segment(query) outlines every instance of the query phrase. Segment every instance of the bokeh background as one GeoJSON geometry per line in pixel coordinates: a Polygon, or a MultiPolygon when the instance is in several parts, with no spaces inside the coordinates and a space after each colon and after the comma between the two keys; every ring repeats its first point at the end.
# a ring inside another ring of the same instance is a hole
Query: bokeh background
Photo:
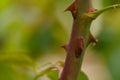
{"type": "MultiPolygon", "coordinates": [[[[70,13],[71,12],[64,12],[67,6],[71,4],[73,0],[1,0],[0,3],[0,80],[33,80],[39,70],[39,68],[45,64],[50,63],[54,63],[58,61],[64,61],[65,59],[65,54],[66,56],[65,50],[61,48],[61,46],[68,43],[72,26],[72,17],[70,13]]],[[[98,44],[94,45],[90,45],[87,49],[85,57],[83,63],[82,70],[88,75],[89,79],[90,80],[120,80],[120,21],[120,9],[116,9],[109,11],[108,11],[103,14],[95,20],[92,24],[91,29],[90,29],[92,34],[99,40],[98,44]]],[[[112,4],[120,3],[120,1],[118,0],[92,0],[93,4],[95,8],[99,9],[112,4]]],[[[43,78],[39,79],[42,80],[46,80],[43,78]]]]}

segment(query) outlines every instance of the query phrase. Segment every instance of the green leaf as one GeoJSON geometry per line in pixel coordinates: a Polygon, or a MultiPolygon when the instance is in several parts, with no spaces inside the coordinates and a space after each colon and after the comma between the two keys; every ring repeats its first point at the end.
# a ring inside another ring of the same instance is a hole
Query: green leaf
{"type": "Polygon", "coordinates": [[[58,80],[58,77],[59,71],[55,66],[55,65],[59,65],[60,66],[64,65],[64,63],[60,61],[59,60],[56,64],[52,64],[50,63],[46,64],[42,67],[41,68],[39,73],[35,76],[34,80],[38,80],[38,78],[40,78],[44,76],[45,74],[47,77],[48,78],[51,80],[58,80]]]}
{"type": "Polygon", "coordinates": [[[0,64],[0,80],[33,80],[35,74],[33,70],[27,68],[23,68],[20,66],[13,65],[7,64],[0,64]]]}
{"type": "Polygon", "coordinates": [[[47,63],[49,64],[46,64],[41,68],[39,74],[38,72],[36,76],[35,76],[34,80],[38,80],[39,77],[41,77],[51,71],[52,68],[53,70],[53,65],[51,63],[47,63]]]}
{"type": "Polygon", "coordinates": [[[44,53],[50,53],[50,51],[54,50],[52,49],[60,50],[60,48],[59,47],[65,43],[66,43],[68,38],[67,33],[64,27],[64,25],[62,25],[62,23],[57,19],[55,19],[53,23],[53,21],[49,24],[51,25],[47,25],[48,23],[41,24],[40,27],[34,27],[30,29],[29,27],[24,30],[23,35],[22,42],[22,46],[26,48],[30,53],[30,56],[35,59],[38,58],[40,58],[38,57],[46,54],[44,53]]]}
{"type": "Polygon", "coordinates": [[[78,79],[79,80],[89,80],[85,73],[81,71],[79,74],[78,79]]]}
{"type": "Polygon", "coordinates": [[[22,66],[31,66],[35,68],[35,65],[31,58],[29,56],[22,53],[1,53],[0,56],[0,64],[4,64],[2,63],[9,64],[16,64],[22,66]]]}
{"type": "Polygon", "coordinates": [[[58,75],[59,71],[57,70],[54,70],[50,71],[47,75],[49,79],[50,77],[50,80],[58,80],[58,75]]]}
{"type": "Polygon", "coordinates": [[[0,3],[0,12],[4,10],[4,9],[9,7],[13,1],[11,0],[1,0],[0,3]]]}

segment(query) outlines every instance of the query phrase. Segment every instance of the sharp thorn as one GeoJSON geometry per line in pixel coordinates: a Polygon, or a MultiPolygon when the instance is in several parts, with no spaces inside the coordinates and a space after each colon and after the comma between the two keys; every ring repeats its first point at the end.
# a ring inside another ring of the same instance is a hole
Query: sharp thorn
{"type": "Polygon", "coordinates": [[[77,39],[75,51],[75,54],[77,58],[81,55],[82,50],[84,49],[84,41],[83,37],[78,37],[77,39]]]}
{"type": "Polygon", "coordinates": [[[90,34],[88,44],[89,46],[90,43],[94,43],[97,44],[98,42],[99,41],[95,39],[91,33],[90,34]]]}
{"type": "Polygon", "coordinates": [[[77,14],[77,11],[78,7],[76,2],[78,2],[76,0],[64,11],[70,11],[71,12],[73,17],[75,18],[77,14]]]}
{"type": "Polygon", "coordinates": [[[64,46],[60,46],[65,49],[66,52],[67,50],[67,45],[62,45],[64,46]]]}

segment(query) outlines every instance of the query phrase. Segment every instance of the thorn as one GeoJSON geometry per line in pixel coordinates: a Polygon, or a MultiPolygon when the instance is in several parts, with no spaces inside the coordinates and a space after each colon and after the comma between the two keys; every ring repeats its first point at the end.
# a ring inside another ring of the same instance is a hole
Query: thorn
{"type": "Polygon", "coordinates": [[[75,50],[75,54],[77,58],[80,56],[82,51],[84,47],[84,41],[83,37],[78,37],[80,38],[77,38],[76,46],[75,50]]]}
{"type": "Polygon", "coordinates": [[[88,46],[91,42],[97,44],[98,42],[99,41],[95,39],[91,33],[90,34],[88,44],[88,46]]]}
{"type": "Polygon", "coordinates": [[[81,49],[85,48],[84,47],[84,44],[83,37],[79,37],[78,40],[78,44],[79,44],[81,49]]]}
{"type": "Polygon", "coordinates": [[[67,50],[67,45],[62,45],[64,46],[60,46],[65,49],[66,52],[67,50]]]}
{"type": "Polygon", "coordinates": [[[89,9],[89,12],[94,12],[98,10],[92,7],[89,9]]]}
{"type": "Polygon", "coordinates": [[[75,18],[77,14],[77,8],[78,10],[77,1],[76,0],[64,11],[70,11],[71,12],[73,17],[75,18]]]}
{"type": "Polygon", "coordinates": [[[71,12],[75,10],[76,5],[76,1],[75,1],[70,5],[69,5],[67,9],[64,11],[71,11],[71,12]]]}

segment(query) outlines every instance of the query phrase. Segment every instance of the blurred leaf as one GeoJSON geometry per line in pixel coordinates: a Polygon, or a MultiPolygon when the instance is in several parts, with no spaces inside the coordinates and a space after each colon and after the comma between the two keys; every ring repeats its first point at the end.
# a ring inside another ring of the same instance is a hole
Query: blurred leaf
{"type": "Polygon", "coordinates": [[[45,75],[47,75],[48,78],[50,78],[50,80],[57,80],[58,78],[59,70],[57,70],[56,66],[55,68],[56,65],[61,66],[64,64],[63,62],[59,61],[54,64],[50,64],[50,63],[45,65],[42,67],[41,68],[39,72],[34,79],[34,80],[38,80],[38,78],[41,78],[45,75]]]}
{"type": "Polygon", "coordinates": [[[24,68],[22,68],[19,66],[12,65],[8,64],[0,64],[0,80],[33,80],[33,76],[34,72],[31,70],[30,69],[28,70],[24,68]],[[32,73],[32,74],[31,75],[31,73],[32,73]]]}
{"type": "Polygon", "coordinates": [[[4,48],[6,41],[6,40],[5,36],[1,36],[0,34],[0,50],[1,52],[4,48]]]}
{"type": "Polygon", "coordinates": [[[0,3],[0,12],[9,6],[11,6],[9,5],[13,2],[10,0],[1,0],[0,3]]]}
{"type": "MultiPolygon", "coordinates": [[[[113,31],[108,28],[105,28],[108,26],[104,26],[104,28],[98,37],[99,42],[98,43],[94,48],[100,52],[104,52],[108,53],[112,50],[116,48],[116,45],[119,43],[115,41],[118,41],[117,38],[118,40],[117,35],[117,34],[113,32],[113,31]],[[109,47],[109,45],[110,45],[110,46],[109,47]]],[[[103,54],[106,55],[108,54],[103,54]]]]}
{"type": "Polygon", "coordinates": [[[17,77],[18,76],[14,75],[15,71],[9,66],[3,65],[0,64],[0,80],[16,80],[13,78],[17,77]],[[15,76],[16,77],[14,77],[14,76],[15,76]]]}
{"type": "Polygon", "coordinates": [[[64,62],[63,61],[59,61],[55,63],[57,64],[56,65],[63,67],[64,67],[64,62]]]}
{"type": "Polygon", "coordinates": [[[39,26],[37,27],[28,27],[27,31],[24,33],[23,32],[23,37],[22,46],[23,46],[30,51],[31,54],[30,54],[32,58],[35,58],[41,56],[41,54],[52,51],[52,49],[56,50],[55,49],[59,50],[60,46],[67,42],[68,36],[66,31],[64,27],[60,22],[61,21],[54,19],[56,20],[51,21],[49,24],[47,23],[42,24],[39,28],[39,26]],[[24,36],[24,34],[26,34],[29,36],[24,36]],[[29,30],[31,31],[28,31],[29,30]],[[29,33],[26,33],[27,32],[29,33]]]}
{"type": "Polygon", "coordinates": [[[0,56],[0,80],[33,80],[33,78],[35,74],[34,69],[35,71],[35,67],[36,67],[34,62],[33,61],[29,56],[22,53],[2,53],[1,51],[0,56]]]}
{"type": "Polygon", "coordinates": [[[81,71],[79,74],[78,79],[79,80],[89,80],[85,73],[81,71]]]}
{"type": "Polygon", "coordinates": [[[53,70],[48,73],[47,72],[47,76],[51,79],[49,80],[58,80],[58,75],[59,71],[57,70],[53,70]]]}
{"type": "Polygon", "coordinates": [[[0,65],[1,63],[10,64],[15,64],[23,66],[30,66],[34,68],[35,68],[35,64],[30,57],[24,54],[20,53],[1,53],[0,56],[0,65]]]}
{"type": "Polygon", "coordinates": [[[44,64],[46,65],[42,66],[40,70],[35,77],[34,80],[36,80],[40,77],[41,77],[51,71],[52,68],[53,70],[53,65],[51,64],[44,64]]]}
{"type": "Polygon", "coordinates": [[[120,1],[118,0],[102,0],[103,4],[103,6],[106,6],[114,4],[120,3],[120,1]]]}
{"type": "Polygon", "coordinates": [[[113,78],[113,80],[119,80],[120,78],[119,73],[120,75],[120,63],[119,65],[120,57],[120,45],[119,47],[111,51],[111,56],[110,54],[107,62],[108,66],[108,68],[109,68],[113,78]]]}
{"type": "MultiPolygon", "coordinates": [[[[50,78],[50,80],[58,80],[59,76],[59,70],[54,69],[50,69],[52,70],[47,73],[48,78],[50,78]]],[[[58,61],[58,63],[57,61],[55,65],[62,67],[64,66],[64,62],[60,61],[58,61]]]]}
{"type": "MultiPolygon", "coordinates": [[[[119,38],[120,34],[120,25],[119,21],[120,17],[119,13],[120,15],[120,11],[119,9],[115,9],[111,11],[108,11],[103,17],[103,21],[102,28],[101,32],[98,37],[99,42],[98,43],[95,47],[95,49],[98,51],[95,53],[102,53],[99,55],[103,56],[104,59],[108,70],[109,70],[109,72],[111,80],[120,80],[120,75],[119,77],[120,71],[119,67],[120,67],[119,63],[120,55],[119,56],[120,50],[120,36],[119,38]],[[114,19],[116,20],[113,20],[114,19]]],[[[120,3],[120,0],[102,0],[103,6],[103,7],[106,6],[113,4],[115,4],[120,3]]]]}

